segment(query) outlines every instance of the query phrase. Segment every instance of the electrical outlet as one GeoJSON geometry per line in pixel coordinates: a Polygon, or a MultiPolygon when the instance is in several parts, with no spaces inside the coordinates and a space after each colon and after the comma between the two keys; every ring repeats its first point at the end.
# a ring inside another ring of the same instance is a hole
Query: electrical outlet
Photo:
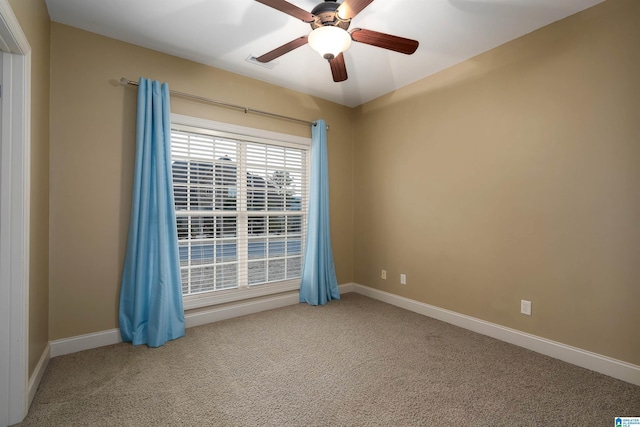
{"type": "Polygon", "coordinates": [[[532,305],[531,301],[523,300],[521,300],[521,314],[527,315],[531,316],[532,306],[532,305]]]}
{"type": "Polygon", "coordinates": [[[384,270],[381,270],[381,275],[380,277],[385,280],[387,279],[387,274],[386,270],[382,269],[384,270]]]}
{"type": "Polygon", "coordinates": [[[400,283],[404,285],[408,284],[407,283],[406,278],[406,274],[401,274],[400,277],[400,283]]]}

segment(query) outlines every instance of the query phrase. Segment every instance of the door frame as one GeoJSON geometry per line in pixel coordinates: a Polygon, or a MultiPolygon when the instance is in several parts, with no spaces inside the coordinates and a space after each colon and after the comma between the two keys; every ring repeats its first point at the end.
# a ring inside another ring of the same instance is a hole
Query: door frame
{"type": "Polygon", "coordinates": [[[2,53],[2,81],[0,150],[2,165],[0,169],[0,231],[2,238],[0,245],[0,311],[4,327],[0,327],[0,345],[7,356],[0,367],[0,426],[9,425],[22,421],[28,412],[29,324],[28,320],[29,280],[30,175],[31,50],[29,43],[7,0],[0,0],[0,49],[2,53]]]}

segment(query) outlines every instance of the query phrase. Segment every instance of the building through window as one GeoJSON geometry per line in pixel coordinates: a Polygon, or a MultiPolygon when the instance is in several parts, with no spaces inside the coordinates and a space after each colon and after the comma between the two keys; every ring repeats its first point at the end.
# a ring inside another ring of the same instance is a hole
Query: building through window
{"type": "Polygon", "coordinates": [[[284,283],[299,285],[301,275],[307,212],[307,194],[310,145],[244,135],[226,131],[173,124],[171,138],[173,181],[183,296],[237,289],[242,290],[284,283]]]}

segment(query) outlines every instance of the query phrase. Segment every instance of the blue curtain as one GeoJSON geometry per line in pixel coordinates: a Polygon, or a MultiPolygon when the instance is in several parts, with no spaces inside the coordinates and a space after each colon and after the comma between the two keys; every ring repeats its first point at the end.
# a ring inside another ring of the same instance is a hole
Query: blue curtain
{"type": "Polygon", "coordinates": [[[330,234],[329,201],[328,167],[326,133],[326,125],[323,120],[319,120],[312,125],[312,149],[310,195],[308,214],[308,226],[305,252],[300,291],[300,302],[305,302],[311,305],[322,305],[333,299],[340,299],[339,290],[335,271],[330,234]]]}
{"type": "Polygon", "coordinates": [[[160,347],[167,341],[184,336],[184,314],[182,302],[180,273],[172,178],[170,142],[171,132],[169,93],[168,84],[139,78],[136,138],[136,152],[132,206],[127,248],[121,286],[119,313],[119,321],[122,340],[136,345],[145,344],[151,347],[160,347]]]}

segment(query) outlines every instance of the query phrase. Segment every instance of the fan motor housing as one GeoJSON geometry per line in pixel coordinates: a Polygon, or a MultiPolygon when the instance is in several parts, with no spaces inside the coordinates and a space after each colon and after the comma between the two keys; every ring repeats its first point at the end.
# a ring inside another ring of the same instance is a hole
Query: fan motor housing
{"type": "Polygon", "coordinates": [[[336,11],[341,4],[333,0],[327,0],[317,5],[310,13],[315,17],[314,21],[310,23],[312,30],[323,26],[335,26],[347,30],[350,24],[350,20],[341,19],[336,11]]]}

